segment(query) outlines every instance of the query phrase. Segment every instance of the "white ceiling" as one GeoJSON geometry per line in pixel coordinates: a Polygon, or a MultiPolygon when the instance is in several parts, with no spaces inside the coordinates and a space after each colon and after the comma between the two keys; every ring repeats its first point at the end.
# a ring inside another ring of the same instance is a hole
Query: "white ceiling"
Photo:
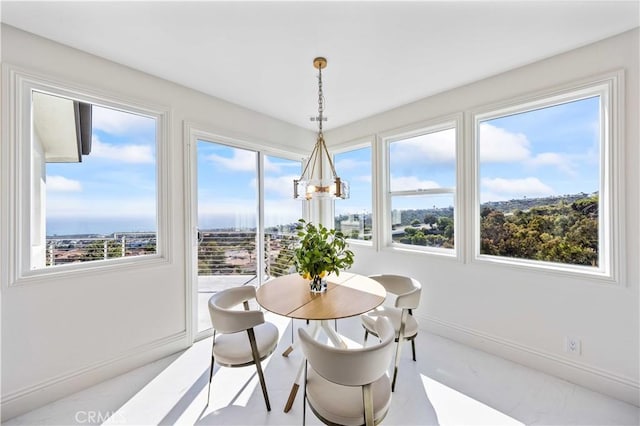
{"type": "Polygon", "coordinates": [[[626,31],[639,25],[639,0],[623,1],[536,1],[347,2],[20,2],[2,1],[0,10],[2,22],[163,78],[303,127],[316,128],[308,119],[317,112],[317,71],[311,66],[314,56],[326,56],[329,65],[323,74],[327,121],[325,128],[335,127],[468,83],[626,31]]]}

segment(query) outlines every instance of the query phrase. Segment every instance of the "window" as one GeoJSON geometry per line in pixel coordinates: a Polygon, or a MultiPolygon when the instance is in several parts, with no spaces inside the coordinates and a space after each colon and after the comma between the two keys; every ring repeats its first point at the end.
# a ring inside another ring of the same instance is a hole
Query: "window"
{"type": "Polygon", "coordinates": [[[388,138],[388,230],[391,244],[396,247],[423,248],[430,251],[446,254],[455,254],[456,204],[456,122],[411,132],[405,136],[388,138]]]}
{"type": "Polygon", "coordinates": [[[334,222],[335,229],[341,231],[348,239],[370,241],[372,237],[373,228],[372,223],[372,150],[370,144],[364,147],[336,153],[334,157],[335,166],[339,173],[341,178],[350,184],[350,198],[343,200],[336,200],[334,204],[335,213],[334,222]]]}
{"type": "Polygon", "coordinates": [[[605,272],[610,270],[609,263],[612,233],[609,219],[611,200],[611,167],[605,160],[611,158],[612,146],[610,134],[611,125],[610,83],[572,91],[478,115],[475,121],[477,152],[477,235],[476,240],[477,254],[482,258],[577,271],[605,272]]]}
{"type": "Polygon", "coordinates": [[[30,197],[25,197],[22,204],[30,210],[29,221],[23,223],[23,241],[30,241],[28,252],[24,256],[24,270],[35,270],[69,268],[71,264],[75,265],[135,257],[147,257],[158,254],[158,165],[157,156],[160,116],[130,108],[84,100],[62,91],[35,89],[24,90],[29,95],[30,117],[27,134],[31,143],[24,148],[30,159],[30,197]]]}

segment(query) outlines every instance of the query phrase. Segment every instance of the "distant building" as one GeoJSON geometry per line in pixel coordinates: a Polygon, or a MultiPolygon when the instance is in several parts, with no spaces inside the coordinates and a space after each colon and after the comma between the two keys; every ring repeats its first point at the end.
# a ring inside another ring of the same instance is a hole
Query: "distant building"
{"type": "Polygon", "coordinates": [[[358,236],[364,236],[364,220],[360,218],[356,215],[350,215],[348,219],[340,221],[340,229],[345,236],[349,237],[354,234],[355,230],[358,234],[358,236]]]}

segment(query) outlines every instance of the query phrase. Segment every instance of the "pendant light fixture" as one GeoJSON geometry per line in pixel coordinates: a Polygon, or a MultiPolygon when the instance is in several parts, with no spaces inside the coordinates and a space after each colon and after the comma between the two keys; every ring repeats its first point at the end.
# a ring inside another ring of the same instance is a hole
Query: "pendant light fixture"
{"type": "Polygon", "coordinates": [[[316,142],[299,179],[294,179],[294,199],[310,199],[314,198],[327,197],[344,199],[349,198],[349,186],[347,182],[343,181],[338,177],[331,157],[327,149],[324,138],[322,129],[323,123],[326,119],[324,116],[324,99],[322,87],[322,69],[326,68],[327,64],[327,60],[322,57],[316,57],[313,62],[314,67],[318,70],[318,116],[311,119],[318,122],[318,132],[316,142]],[[324,161],[325,157],[329,167],[326,171],[324,161]],[[325,176],[326,172],[330,172],[330,176],[325,176]]]}

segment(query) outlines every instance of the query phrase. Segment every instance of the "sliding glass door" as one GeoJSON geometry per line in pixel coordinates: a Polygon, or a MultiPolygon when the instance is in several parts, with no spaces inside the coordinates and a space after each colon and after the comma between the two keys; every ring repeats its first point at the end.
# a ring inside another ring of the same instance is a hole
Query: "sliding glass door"
{"type": "Polygon", "coordinates": [[[197,333],[211,328],[207,303],[212,294],[225,288],[244,285],[258,285],[271,277],[289,273],[292,264],[291,247],[295,237],[295,226],[297,219],[303,216],[303,203],[292,199],[292,181],[300,172],[301,162],[280,157],[266,155],[258,151],[202,139],[196,141],[196,176],[197,250],[197,288],[197,333]]]}

